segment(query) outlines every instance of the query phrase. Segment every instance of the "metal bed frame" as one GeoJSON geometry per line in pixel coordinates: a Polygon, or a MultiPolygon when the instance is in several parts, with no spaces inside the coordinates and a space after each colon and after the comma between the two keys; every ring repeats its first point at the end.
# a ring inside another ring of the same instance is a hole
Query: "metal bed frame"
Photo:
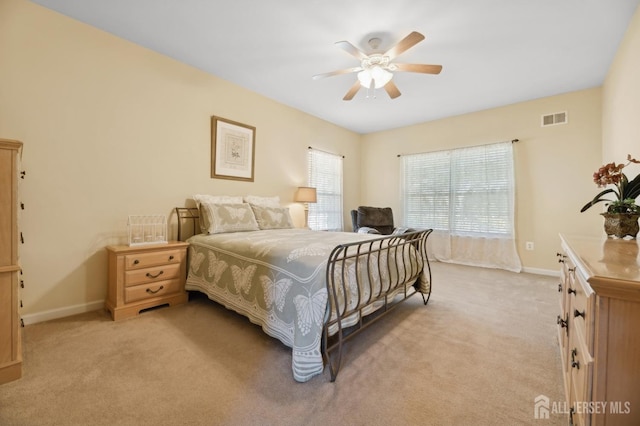
{"type": "MultiPolygon", "coordinates": [[[[336,380],[341,364],[344,343],[391,311],[399,304],[417,293],[421,293],[424,305],[428,303],[431,293],[432,283],[431,270],[427,254],[427,240],[433,229],[425,229],[406,233],[399,235],[391,235],[335,246],[329,257],[326,270],[326,283],[329,301],[330,314],[323,328],[322,337],[322,348],[324,363],[329,366],[332,383],[336,380]],[[354,264],[357,287],[356,300],[353,308],[348,308],[340,296],[348,293],[347,284],[348,264],[354,264]],[[412,250],[407,246],[414,246],[418,258],[409,254],[412,250]],[[428,283],[425,288],[421,288],[421,279],[426,279],[428,283]],[[345,323],[356,316],[357,324],[345,323]],[[378,283],[376,291],[373,283],[378,283]]],[[[175,207],[178,220],[178,240],[185,241],[185,224],[191,222],[192,235],[199,233],[199,212],[197,208],[175,207]]]]}
{"type": "Polygon", "coordinates": [[[398,235],[387,236],[365,241],[339,245],[331,253],[327,266],[326,277],[330,306],[330,316],[323,329],[323,356],[330,369],[331,382],[336,380],[340,367],[343,349],[343,343],[390,312],[399,304],[415,294],[420,292],[425,306],[429,301],[432,286],[431,271],[426,248],[427,239],[433,230],[427,229],[398,235]],[[354,261],[357,293],[355,307],[350,309],[340,299],[339,294],[347,294],[346,265],[348,260],[354,261]],[[359,318],[357,324],[344,327],[343,321],[355,315],[359,318]],[[409,255],[408,245],[415,247],[421,262],[409,255]],[[423,273],[428,281],[428,290],[420,288],[421,280],[423,273]],[[329,329],[335,325],[338,329],[335,334],[329,336],[329,329]],[[366,310],[373,309],[375,305],[382,305],[374,311],[365,315],[366,310]],[[372,286],[374,282],[379,283],[377,293],[372,286]],[[400,293],[390,296],[390,292],[400,289],[400,293]],[[362,264],[366,267],[366,271],[358,271],[362,264]],[[385,278],[382,271],[389,272],[385,278]]]}

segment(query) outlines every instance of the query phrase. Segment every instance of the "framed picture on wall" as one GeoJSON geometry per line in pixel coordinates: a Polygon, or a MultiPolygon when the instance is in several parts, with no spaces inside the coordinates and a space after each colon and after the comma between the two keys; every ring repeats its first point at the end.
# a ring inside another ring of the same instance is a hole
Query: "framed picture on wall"
{"type": "Polygon", "coordinates": [[[254,182],[255,137],[256,131],[255,127],[250,126],[230,120],[215,116],[211,116],[212,134],[212,146],[211,153],[212,157],[211,178],[230,179],[254,182]]]}

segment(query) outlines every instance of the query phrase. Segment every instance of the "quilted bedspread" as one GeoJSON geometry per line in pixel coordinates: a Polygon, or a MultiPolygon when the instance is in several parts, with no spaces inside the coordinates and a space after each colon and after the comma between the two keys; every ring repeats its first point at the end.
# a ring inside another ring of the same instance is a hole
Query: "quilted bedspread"
{"type": "Polygon", "coordinates": [[[321,349],[322,328],[328,314],[328,296],[326,286],[326,268],[329,255],[336,245],[375,238],[379,236],[342,232],[324,232],[301,229],[279,229],[209,235],[201,234],[190,238],[189,266],[186,289],[202,291],[213,300],[247,317],[253,322],[261,326],[264,332],[292,348],[292,369],[295,380],[303,382],[324,371],[321,349]]]}

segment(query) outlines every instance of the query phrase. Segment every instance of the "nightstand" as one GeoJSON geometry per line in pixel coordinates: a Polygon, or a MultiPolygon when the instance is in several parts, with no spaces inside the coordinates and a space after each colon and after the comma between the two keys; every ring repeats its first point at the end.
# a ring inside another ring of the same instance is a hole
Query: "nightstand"
{"type": "Polygon", "coordinates": [[[111,313],[113,321],[136,316],[143,310],[164,305],[171,306],[187,302],[188,296],[185,289],[187,251],[188,243],[176,241],[172,241],[164,244],[136,246],[120,245],[107,247],[108,255],[108,295],[105,308],[111,313]]]}

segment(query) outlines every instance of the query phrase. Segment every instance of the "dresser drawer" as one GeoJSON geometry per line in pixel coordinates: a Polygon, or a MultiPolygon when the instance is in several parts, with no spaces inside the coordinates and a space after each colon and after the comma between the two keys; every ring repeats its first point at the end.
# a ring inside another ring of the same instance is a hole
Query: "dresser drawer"
{"type": "Polygon", "coordinates": [[[591,390],[592,386],[591,382],[593,377],[592,373],[594,361],[589,351],[583,338],[585,331],[582,322],[575,322],[570,333],[570,343],[568,365],[571,377],[570,381],[571,385],[570,394],[570,406],[574,408],[573,420],[575,425],[581,425],[586,424],[585,412],[584,407],[577,409],[579,404],[592,400],[591,390]]]}
{"type": "Polygon", "coordinates": [[[125,272],[125,287],[135,286],[136,285],[157,282],[176,278],[180,277],[181,265],[179,264],[167,264],[150,268],[133,270],[125,272]]]}
{"type": "Polygon", "coordinates": [[[139,253],[127,255],[125,257],[125,269],[129,270],[145,268],[152,266],[162,265],[172,263],[180,263],[183,256],[184,250],[162,250],[164,251],[159,251],[147,253],[139,253]]]}
{"type": "Polygon", "coordinates": [[[129,303],[161,296],[182,291],[181,279],[172,279],[174,280],[157,281],[159,282],[145,284],[126,288],[124,297],[125,303],[129,303]]]}
{"type": "Polygon", "coordinates": [[[579,325],[578,329],[587,349],[592,353],[593,343],[593,333],[592,333],[594,318],[594,307],[595,297],[593,292],[589,286],[583,282],[579,275],[576,273],[569,292],[570,306],[568,313],[571,324],[579,325]]]}

